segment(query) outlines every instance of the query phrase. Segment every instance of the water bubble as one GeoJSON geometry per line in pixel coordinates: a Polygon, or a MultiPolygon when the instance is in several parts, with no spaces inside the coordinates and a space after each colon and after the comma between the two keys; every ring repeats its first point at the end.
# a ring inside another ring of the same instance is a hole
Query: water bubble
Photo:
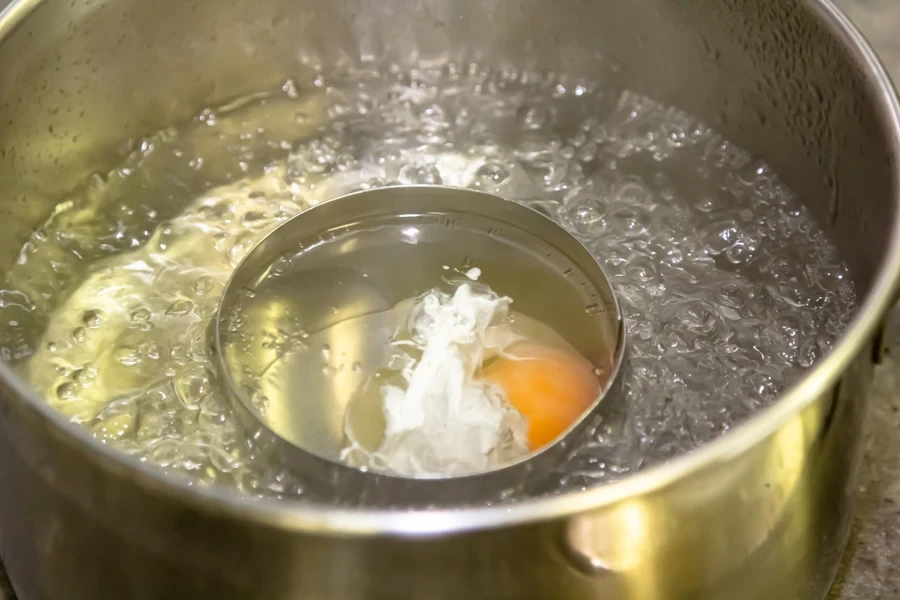
{"type": "Polygon", "coordinates": [[[625,205],[620,205],[607,210],[605,217],[605,221],[608,228],[614,231],[619,235],[623,235],[629,238],[647,235],[649,218],[646,213],[646,209],[642,207],[625,205]]]}
{"type": "Polygon", "coordinates": [[[602,205],[597,199],[590,197],[580,197],[570,202],[568,206],[569,216],[573,227],[576,232],[583,235],[587,235],[593,232],[602,230],[605,224],[603,218],[603,210],[602,205]]]}
{"type": "Polygon", "coordinates": [[[228,422],[228,417],[224,412],[218,411],[205,410],[201,405],[200,413],[197,418],[198,422],[202,427],[211,428],[218,428],[224,425],[228,422]]]}
{"type": "Polygon", "coordinates": [[[740,229],[734,219],[723,219],[707,226],[698,232],[701,240],[705,243],[707,249],[715,254],[720,254],[724,252],[736,242],[740,229]]]}
{"type": "Polygon", "coordinates": [[[625,267],[625,273],[629,280],[638,283],[647,283],[656,280],[657,274],[655,263],[647,257],[643,257],[637,256],[628,261],[625,267]]]}
{"type": "Polygon", "coordinates": [[[264,212],[256,210],[251,210],[241,214],[241,224],[246,227],[252,228],[261,227],[266,225],[267,216],[264,212]]]}
{"type": "Polygon", "coordinates": [[[743,235],[731,246],[727,248],[724,254],[727,260],[733,264],[739,264],[747,262],[755,256],[760,246],[760,240],[749,236],[743,235]]]}
{"type": "Polygon", "coordinates": [[[230,473],[236,470],[240,466],[240,462],[233,456],[219,448],[213,447],[209,447],[209,457],[213,467],[220,473],[230,473]]]}
{"type": "Polygon", "coordinates": [[[370,161],[374,164],[380,166],[386,166],[399,161],[402,157],[402,153],[397,147],[389,146],[380,146],[371,150],[370,161]]]}
{"type": "Polygon", "coordinates": [[[214,280],[208,276],[202,276],[195,282],[192,289],[197,296],[203,296],[211,292],[215,284],[214,280]]]}
{"type": "Polygon", "coordinates": [[[175,316],[183,316],[191,313],[194,307],[194,303],[190,300],[186,299],[179,299],[169,305],[165,312],[165,315],[170,317],[175,316]]]}
{"type": "Polygon", "coordinates": [[[710,306],[702,302],[696,301],[687,301],[678,306],[674,312],[674,317],[679,326],[691,333],[699,337],[708,336],[716,330],[717,324],[717,320],[715,315],[710,306]]]}
{"type": "Polygon", "coordinates": [[[131,313],[131,319],[132,323],[139,325],[146,322],[150,319],[151,315],[150,311],[145,308],[141,308],[136,310],[131,313]]]}
{"type": "Polygon", "coordinates": [[[128,346],[124,346],[117,349],[114,353],[114,358],[123,365],[128,366],[132,366],[138,364],[141,360],[141,354],[134,348],[128,346]]]}
{"type": "Polygon", "coordinates": [[[84,326],[90,329],[97,329],[102,325],[104,318],[103,311],[91,309],[83,312],[82,317],[82,322],[84,326]]]}
{"type": "MultiPolygon", "coordinates": [[[[342,153],[337,155],[334,162],[338,171],[345,172],[351,171],[359,167],[359,161],[352,155],[348,153],[342,153]]],[[[439,179],[436,183],[440,183],[439,179]]]]}
{"type": "Polygon", "coordinates": [[[295,99],[299,98],[299,93],[298,88],[296,83],[293,79],[289,79],[284,82],[281,89],[290,99],[295,99]]]}
{"type": "Polygon", "coordinates": [[[797,355],[797,361],[800,366],[804,368],[811,368],[821,357],[822,352],[816,340],[811,338],[803,341],[799,348],[797,355]]]}
{"type": "Polygon", "coordinates": [[[510,177],[510,172],[504,165],[494,162],[487,162],[476,170],[474,182],[475,187],[482,187],[493,188],[501,184],[510,177]]]}
{"type": "Polygon", "coordinates": [[[116,440],[121,438],[131,431],[134,425],[135,417],[134,411],[127,411],[117,414],[113,414],[104,418],[92,427],[92,431],[95,437],[105,442],[116,440]]]}
{"type": "Polygon", "coordinates": [[[811,267],[812,275],[811,279],[824,290],[831,291],[839,289],[847,277],[846,271],[842,266],[834,264],[819,264],[811,267]]]}
{"type": "Polygon", "coordinates": [[[246,231],[232,240],[227,252],[228,260],[233,266],[237,266],[250,251],[253,247],[256,239],[254,235],[246,231]]]}
{"type": "Polygon", "coordinates": [[[141,355],[154,360],[158,360],[161,356],[163,352],[161,345],[152,341],[146,341],[139,344],[138,351],[141,355]]]}
{"type": "Polygon", "coordinates": [[[76,383],[85,386],[90,385],[95,380],[99,373],[99,369],[94,365],[87,364],[73,372],[73,377],[76,383]]]}
{"type": "Polygon", "coordinates": [[[647,207],[654,204],[653,195],[650,189],[642,182],[631,179],[616,184],[611,191],[613,196],[612,201],[616,201],[628,205],[639,207],[647,207]]]}
{"type": "Polygon", "coordinates": [[[66,382],[59,385],[56,389],[56,395],[60,400],[67,401],[71,401],[77,397],[79,390],[79,384],[72,382],[66,382]]]}
{"type": "Polygon", "coordinates": [[[517,110],[517,115],[522,127],[528,130],[535,130],[543,128],[551,122],[553,118],[553,111],[550,105],[542,104],[524,104],[517,110]]]}
{"type": "Polygon", "coordinates": [[[237,485],[240,490],[245,493],[257,493],[264,485],[257,473],[250,471],[242,471],[239,475],[237,485]]]}
{"type": "Polygon", "coordinates": [[[582,162],[590,162],[596,159],[598,152],[598,145],[592,141],[586,143],[578,148],[576,155],[577,159],[582,162]]]}
{"type": "Polygon", "coordinates": [[[257,390],[253,390],[249,395],[251,404],[261,413],[264,414],[266,413],[269,406],[269,398],[257,390]]]}
{"type": "Polygon", "coordinates": [[[315,175],[323,174],[331,170],[334,166],[336,155],[334,147],[330,144],[318,139],[314,139],[297,147],[292,154],[290,160],[291,167],[302,173],[317,174],[315,175]]]}
{"type": "Polygon", "coordinates": [[[409,184],[436,185],[442,183],[442,179],[438,168],[432,164],[409,164],[400,169],[400,181],[409,184]]]}
{"type": "Polygon", "coordinates": [[[200,403],[205,396],[211,393],[212,389],[211,380],[205,367],[198,365],[190,365],[181,369],[175,377],[174,382],[174,389],[178,399],[184,407],[190,410],[194,410],[199,409],[200,403]]]}
{"type": "Polygon", "coordinates": [[[182,343],[175,343],[172,347],[169,353],[175,365],[183,365],[189,361],[189,356],[188,347],[182,343]]]}

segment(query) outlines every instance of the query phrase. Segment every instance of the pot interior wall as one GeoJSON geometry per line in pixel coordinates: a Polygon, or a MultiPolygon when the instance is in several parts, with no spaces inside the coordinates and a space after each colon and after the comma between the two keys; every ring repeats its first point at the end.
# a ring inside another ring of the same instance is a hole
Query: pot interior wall
{"type": "Polygon", "coordinates": [[[695,115],[771,164],[833,234],[863,294],[879,267],[896,207],[884,103],[873,83],[858,70],[859,56],[850,56],[807,2],[751,2],[636,0],[627,2],[508,0],[164,0],[39,0],[21,3],[6,13],[7,35],[0,45],[0,210],[4,229],[0,244],[0,266],[9,264],[26,236],[68,189],[115,165],[121,143],[193,115],[200,109],[320,69],[328,70],[365,61],[378,65],[430,66],[452,61],[560,72],[631,89],[695,115]]]}

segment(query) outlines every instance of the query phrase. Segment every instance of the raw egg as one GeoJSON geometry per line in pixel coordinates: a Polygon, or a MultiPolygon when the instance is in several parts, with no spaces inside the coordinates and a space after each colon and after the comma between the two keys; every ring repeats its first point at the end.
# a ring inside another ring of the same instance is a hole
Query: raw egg
{"type": "Polygon", "coordinates": [[[583,415],[600,394],[601,382],[590,363],[578,354],[556,348],[529,343],[520,343],[511,348],[510,353],[517,358],[498,358],[487,365],[482,374],[483,379],[500,387],[505,393],[508,402],[528,420],[527,440],[530,451],[535,451],[552,442],[583,415]]]}

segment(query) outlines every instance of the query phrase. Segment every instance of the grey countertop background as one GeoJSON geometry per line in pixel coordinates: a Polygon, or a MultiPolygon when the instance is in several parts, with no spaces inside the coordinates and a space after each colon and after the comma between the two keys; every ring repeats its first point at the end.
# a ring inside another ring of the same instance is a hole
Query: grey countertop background
{"type": "MultiPolygon", "coordinates": [[[[829,600],[900,600],[900,307],[896,307],[891,317],[886,342],[888,353],[876,372],[866,451],[866,460],[861,478],[855,519],[848,547],[829,600]]],[[[896,82],[900,83],[900,0],[835,0],[868,38],[896,82]]],[[[12,600],[8,582],[0,565],[0,600],[12,600]]],[[[0,9],[6,4],[6,0],[0,0],[0,9]]]]}

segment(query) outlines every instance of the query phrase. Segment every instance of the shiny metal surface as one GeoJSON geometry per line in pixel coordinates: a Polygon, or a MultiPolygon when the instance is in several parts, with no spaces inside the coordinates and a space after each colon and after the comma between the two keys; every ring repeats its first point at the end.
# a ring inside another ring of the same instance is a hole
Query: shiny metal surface
{"type": "MultiPolygon", "coordinates": [[[[894,306],[885,338],[886,358],[877,369],[873,385],[870,415],[868,419],[863,467],[856,492],[855,508],[849,543],[829,598],[836,600],[868,600],[879,598],[894,600],[900,597],[900,545],[896,542],[900,534],[900,438],[897,434],[900,429],[900,309],[894,306]]],[[[900,27],[900,6],[892,0],[838,0],[838,4],[861,30],[885,64],[895,82],[900,80],[900,38],[896,35],[900,27]]]]}
{"type": "Polygon", "coordinates": [[[200,107],[277,81],[307,64],[329,66],[364,56],[378,60],[428,64],[448,59],[553,69],[621,84],[693,113],[768,161],[832,231],[865,299],[860,314],[831,355],[770,409],[701,451],[615,484],[578,494],[502,508],[406,513],[351,511],[266,502],[243,504],[222,490],[193,490],[108,451],[61,421],[4,367],[0,372],[0,553],[23,600],[50,598],[165,598],[177,593],[189,598],[821,598],[832,578],[846,537],[861,448],[861,427],[872,368],[873,336],[891,301],[900,268],[898,236],[898,105],[888,80],[863,41],[829,2],[763,2],[635,0],[628,2],[506,0],[443,2],[426,0],[363,2],[211,0],[179,1],[21,0],[0,16],[0,180],[3,184],[1,262],[9,264],[25,236],[50,208],[52,195],[112,161],[120,141],[190,114],[200,107]]]}
{"type": "Polygon", "coordinates": [[[612,401],[625,349],[625,329],[620,307],[601,265],[579,241],[560,225],[532,208],[483,192],[439,186],[409,185],[356,192],[309,208],[270,232],[240,263],[225,288],[215,319],[213,341],[221,381],[251,437],[270,448],[320,496],[370,506],[427,507],[485,504],[525,480],[540,485],[540,474],[549,471],[596,426],[601,407],[612,401]],[[481,473],[452,477],[412,478],[359,470],[340,461],[347,408],[366,380],[365,373],[343,372],[327,377],[310,376],[322,367],[305,352],[281,354],[265,345],[264,337],[245,333],[277,329],[277,319],[302,318],[308,332],[339,328],[339,338],[328,337],[329,352],[347,352],[346,360],[374,369],[395,326],[392,308],[436,284],[444,266],[461,264],[468,259],[484,273],[481,280],[499,294],[515,298],[515,309],[552,327],[596,367],[610,375],[599,397],[556,441],[516,461],[481,473]],[[330,245],[321,243],[359,225],[385,230],[391,222],[397,229],[416,225],[416,252],[409,252],[409,241],[381,242],[378,249],[359,244],[360,234],[330,245]],[[326,249],[293,258],[295,269],[270,280],[264,276],[278,259],[315,246],[326,249]],[[378,331],[364,331],[353,321],[379,314],[378,331]],[[262,412],[245,392],[254,386],[268,399],[262,412]],[[251,384],[244,373],[269,373],[251,384]]]}

